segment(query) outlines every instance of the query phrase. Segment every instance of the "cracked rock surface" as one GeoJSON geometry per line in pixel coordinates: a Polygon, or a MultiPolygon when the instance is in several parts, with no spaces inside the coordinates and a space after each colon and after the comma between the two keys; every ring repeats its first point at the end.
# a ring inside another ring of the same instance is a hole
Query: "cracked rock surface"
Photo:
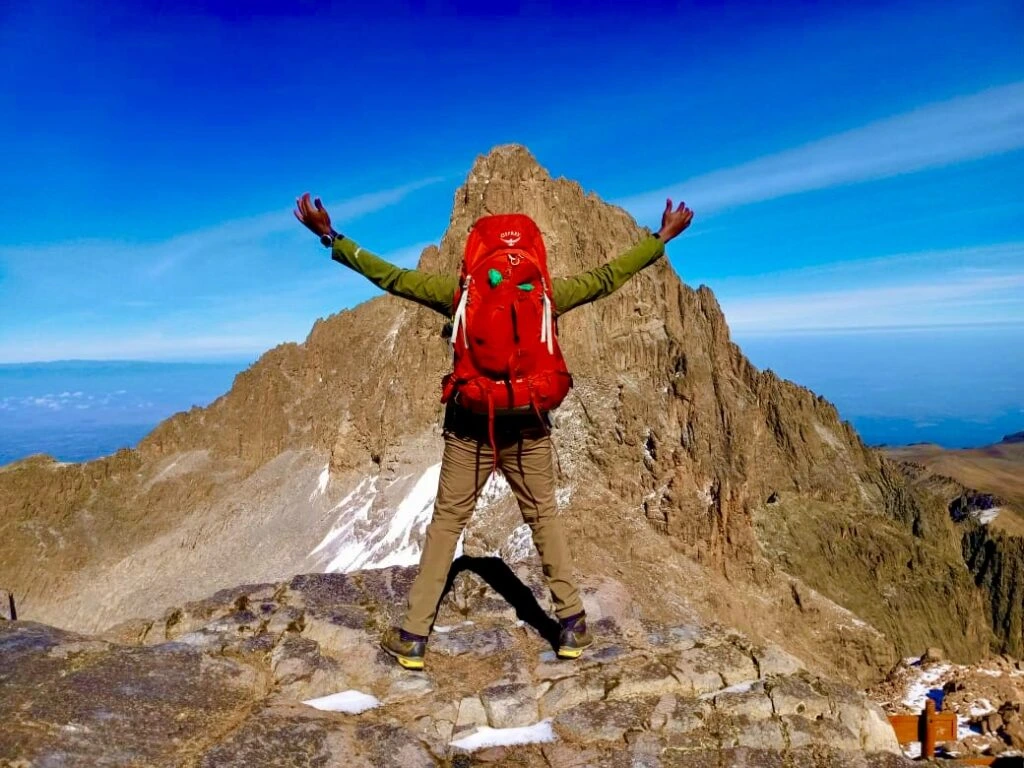
{"type": "MultiPolygon", "coordinates": [[[[852,688],[813,676],[776,649],[752,646],[743,636],[716,626],[666,626],[606,608],[596,627],[596,643],[578,662],[558,662],[545,635],[551,629],[517,620],[517,615],[537,616],[537,606],[509,606],[472,574],[461,574],[460,602],[448,596],[442,606],[423,672],[403,671],[377,647],[379,632],[397,619],[416,569],[396,567],[345,574],[308,574],[279,583],[241,586],[174,609],[158,622],[128,621],[96,636],[78,635],[33,622],[0,621],[0,766],[65,766],[443,766],[448,765],[641,766],[901,766],[905,764],[882,710],[852,688]],[[550,722],[555,741],[467,750],[451,744],[481,728],[525,727],[543,720],[550,722]],[[319,710],[302,702],[350,689],[377,697],[381,705],[356,714],[319,710]]],[[[583,591],[588,608],[597,614],[605,591],[622,587],[606,580],[583,591]]],[[[534,594],[544,592],[538,563],[520,570],[534,594]]]]}

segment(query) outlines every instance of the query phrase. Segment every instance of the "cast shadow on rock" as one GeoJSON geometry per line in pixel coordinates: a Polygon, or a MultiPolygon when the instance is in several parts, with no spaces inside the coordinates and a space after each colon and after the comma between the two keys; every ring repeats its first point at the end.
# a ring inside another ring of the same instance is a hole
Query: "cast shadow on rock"
{"type": "Polygon", "coordinates": [[[442,602],[449,591],[458,575],[465,571],[472,572],[481,578],[488,586],[509,603],[514,609],[518,618],[533,628],[553,649],[557,649],[560,630],[559,624],[544,611],[528,586],[520,580],[508,565],[499,557],[477,557],[462,555],[452,563],[441,598],[442,602]]]}

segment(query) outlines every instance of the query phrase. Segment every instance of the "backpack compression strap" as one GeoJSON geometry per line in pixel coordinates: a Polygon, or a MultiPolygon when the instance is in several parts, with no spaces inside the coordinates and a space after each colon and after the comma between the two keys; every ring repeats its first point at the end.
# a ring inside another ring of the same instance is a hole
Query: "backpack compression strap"
{"type": "Polygon", "coordinates": [[[466,332],[466,310],[468,299],[471,276],[467,274],[459,302],[454,314],[451,341],[453,351],[460,328],[462,331],[464,344],[468,349],[468,340],[466,332]]]}
{"type": "Polygon", "coordinates": [[[545,343],[549,354],[553,354],[553,346],[554,332],[552,306],[545,281],[542,280],[543,308],[540,342],[545,343]]]}

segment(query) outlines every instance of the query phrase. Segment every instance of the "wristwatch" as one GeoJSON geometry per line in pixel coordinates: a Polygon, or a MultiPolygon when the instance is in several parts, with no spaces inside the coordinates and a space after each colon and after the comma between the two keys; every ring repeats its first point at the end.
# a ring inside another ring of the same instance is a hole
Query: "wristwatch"
{"type": "Polygon", "coordinates": [[[335,240],[343,236],[331,228],[329,234],[324,234],[320,236],[320,242],[326,247],[332,247],[335,240]]]}

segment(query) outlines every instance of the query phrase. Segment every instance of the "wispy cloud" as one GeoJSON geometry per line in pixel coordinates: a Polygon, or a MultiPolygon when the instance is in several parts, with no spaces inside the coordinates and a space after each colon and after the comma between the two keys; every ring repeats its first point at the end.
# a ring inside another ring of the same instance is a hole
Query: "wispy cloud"
{"type": "MultiPolygon", "coordinates": [[[[881,287],[739,299],[723,304],[728,322],[734,331],[772,331],[815,330],[876,327],[880,328],[961,325],[968,325],[1007,320],[1005,302],[991,302],[993,293],[1018,292],[1024,288],[1024,275],[1001,275],[958,280],[954,283],[942,280],[881,287]],[[993,304],[1001,309],[992,313],[993,304]]],[[[1024,313],[1017,312],[1017,319],[1024,324],[1024,313]]]]}
{"type": "MultiPolygon", "coordinates": [[[[0,246],[0,268],[6,268],[9,278],[40,275],[40,266],[49,267],[66,260],[69,265],[81,264],[93,269],[97,263],[102,267],[116,263],[120,269],[151,279],[161,278],[172,269],[192,262],[203,264],[225,260],[225,255],[242,257],[256,249],[265,249],[268,243],[278,244],[282,238],[310,242],[310,236],[293,217],[291,204],[285,203],[280,209],[253,216],[228,220],[214,226],[190,231],[157,242],[134,242],[117,239],[53,242],[38,245],[0,246]]],[[[443,177],[434,176],[393,188],[365,194],[335,202],[325,202],[334,224],[338,227],[361,217],[396,205],[415,192],[442,181],[443,177]]]]}
{"type": "MultiPolygon", "coordinates": [[[[237,248],[242,245],[261,242],[275,235],[293,232],[298,224],[289,207],[259,215],[225,222],[216,226],[183,234],[153,246],[148,273],[152,277],[157,277],[171,268],[187,261],[190,257],[207,254],[218,249],[237,248]]],[[[334,203],[325,203],[334,225],[338,227],[362,216],[379,211],[399,203],[414,192],[442,181],[443,177],[436,176],[419,180],[390,189],[365,194],[334,203]]]]}
{"type": "MultiPolygon", "coordinates": [[[[188,232],[160,242],[91,241],[0,248],[0,266],[9,276],[0,289],[0,361],[21,362],[68,358],[189,359],[245,356],[259,353],[281,342],[303,340],[314,320],[374,293],[371,286],[349,270],[331,262],[326,251],[295,220],[287,201],[281,210],[188,232]]],[[[433,177],[327,205],[339,230],[354,219],[400,203],[416,191],[440,181],[433,177]]],[[[419,243],[384,252],[384,257],[402,266],[414,266],[426,243],[419,243]]]]}
{"type": "MultiPolygon", "coordinates": [[[[336,264],[321,264],[320,268],[274,284],[254,286],[243,292],[231,292],[230,286],[208,285],[203,293],[193,292],[186,303],[163,302],[155,306],[158,310],[146,316],[121,314],[122,301],[114,301],[112,312],[98,311],[87,327],[83,320],[70,332],[68,314],[51,324],[37,323],[22,332],[0,335],[0,363],[38,362],[65,359],[118,360],[215,360],[253,357],[281,343],[304,340],[315,320],[380,292],[355,272],[336,264]]],[[[397,266],[414,267],[423,249],[431,243],[423,242],[384,252],[380,255],[397,266]]],[[[314,255],[325,260],[320,248],[314,255]]]]}
{"type": "Polygon", "coordinates": [[[282,328],[266,328],[265,333],[215,333],[203,335],[176,334],[171,331],[144,329],[122,334],[99,334],[73,339],[47,338],[23,342],[16,345],[0,344],[0,361],[7,363],[22,362],[38,362],[71,359],[106,360],[194,360],[250,357],[267,350],[286,340],[280,337],[282,328]]]}
{"type": "Polygon", "coordinates": [[[700,215],[798,193],[900,175],[1012,151],[1024,147],[1024,81],[936,103],[784,151],[616,201],[629,211],[649,211],[664,205],[665,197],[686,201],[700,215]]]}
{"type": "MultiPolygon", "coordinates": [[[[35,409],[45,409],[57,411],[67,408],[74,408],[80,410],[84,410],[94,406],[97,398],[93,395],[78,391],[73,392],[65,391],[58,394],[54,393],[48,393],[36,396],[8,396],[0,399],[0,410],[35,409]]],[[[102,405],[110,402],[110,395],[99,401],[102,405]]],[[[112,395],[121,395],[126,394],[125,390],[119,390],[112,395]]]]}
{"type": "Polygon", "coordinates": [[[1024,243],[1010,243],[994,246],[898,255],[884,257],[719,281],[713,285],[731,329],[738,334],[774,333],[824,330],[941,327],[1017,323],[1024,327],[1024,243]]]}

